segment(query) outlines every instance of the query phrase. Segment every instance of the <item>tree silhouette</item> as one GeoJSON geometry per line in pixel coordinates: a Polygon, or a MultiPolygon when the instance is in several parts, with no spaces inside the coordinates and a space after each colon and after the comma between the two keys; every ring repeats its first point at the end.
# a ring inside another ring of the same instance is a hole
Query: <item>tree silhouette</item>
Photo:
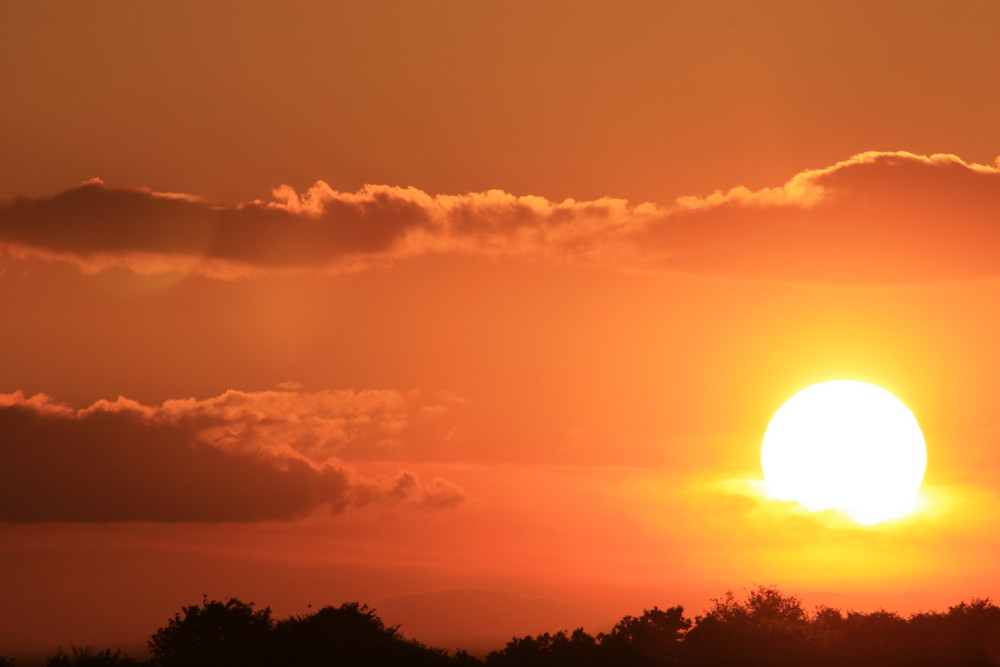
{"type": "Polygon", "coordinates": [[[336,607],[328,606],[308,615],[291,617],[278,623],[275,629],[275,645],[281,664],[309,667],[341,664],[362,667],[378,667],[392,665],[431,667],[450,664],[447,655],[441,650],[428,648],[415,640],[407,640],[399,632],[397,627],[387,627],[373,610],[355,601],[336,607]]]}
{"type": "MultiPolygon", "coordinates": [[[[689,620],[680,606],[646,609],[640,617],[625,616],[606,633],[591,635],[582,629],[514,638],[482,660],[460,650],[450,658],[446,652],[404,637],[397,626],[386,626],[373,609],[356,602],[324,607],[308,614],[272,621],[270,608],[258,609],[233,597],[225,602],[203,599],[200,605],[184,607],[148,640],[152,663],[139,662],[118,651],[71,647],[69,655],[61,649],[48,659],[47,667],[255,667],[515,667],[779,667],[797,665],[816,667],[996,667],[1000,664],[1000,609],[988,599],[978,598],[950,607],[947,612],[922,612],[905,618],[891,611],[857,612],[819,606],[812,614],[805,612],[799,599],[771,586],[751,589],[742,600],[728,592],[701,615],[689,620]]],[[[0,667],[15,667],[14,659],[0,657],[0,667]]]]}
{"type": "Polygon", "coordinates": [[[868,613],[848,612],[845,618],[835,653],[840,659],[854,662],[864,661],[870,664],[880,664],[885,665],[904,664],[910,642],[907,621],[896,613],[883,610],[868,613]]]}
{"type": "Polygon", "coordinates": [[[558,667],[563,665],[596,666],[604,664],[598,651],[596,639],[585,632],[582,628],[578,628],[568,635],[564,630],[553,634],[546,633],[533,637],[513,638],[504,649],[490,653],[485,661],[488,667],[558,667]]]}
{"type": "Polygon", "coordinates": [[[783,595],[777,588],[761,586],[750,591],[745,601],[738,601],[730,590],[723,598],[713,600],[713,607],[703,616],[696,617],[694,626],[685,637],[686,663],[692,665],[775,666],[808,664],[811,653],[807,638],[808,618],[797,597],[783,595]]]}
{"type": "Polygon", "coordinates": [[[601,633],[599,638],[608,665],[633,665],[639,667],[677,664],[681,656],[681,641],[693,623],[683,615],[683,607],[675,606],[662,611],[657,607],[644,611],[640,617],[626,616],[607,634],[601,633]]]}
{"type": "Polygon", "coordinates": [[[481,660],[470,654],[465,650],[459,649],[454,654],[451,659],[451,663],[452,667],[478,667],[484,664],[481,660]]]}
{"type": "MultiPolygon", "coordinates": [[[[961,660],[963,665],[975,666],[986,665],[993,667],[1000,664],[1000,607],[995,606],[988,598],[976,598],[968,603],[963,602],[950,608],[943,618],[943,631],[939,634],[948,641],[946,650],[961,660]]],[[[922,634],[928,637],[933,636],[932,632],[922,634]]]]}
{"type": "Polygon", "coordinates": [[[273,625],[269,608],[255,610],[253,603],[244,603],[233,597],[225,603],[204,598],[201,604],[186,607],[153,635],[148,644],[155,665],[166,667],[264,667],[270,663],[268,640],[273,625]]]}
{"type": "Polygon", "coordinates": [[[137,667],[140,663],[116,650],[106,649],[96,653],[89,647],[80,648],[72,645],[69,656],[60,648],[55,655],[51,656],[47,661],[47,667],[137,667]]]}

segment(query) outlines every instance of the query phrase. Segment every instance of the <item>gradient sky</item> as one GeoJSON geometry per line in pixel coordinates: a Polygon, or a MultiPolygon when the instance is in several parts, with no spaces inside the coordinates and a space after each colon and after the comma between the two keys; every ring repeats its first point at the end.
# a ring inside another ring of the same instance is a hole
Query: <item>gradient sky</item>
{"type": "Polygon", "coordinates": [[[995,1],[761,2],[324,2],[43,1],[0,4],[0,495],[0,654],[66,645],[138,645],[183,605],[232,594],[290,615],[314,605],[367,601],[410,636],[447,647],[498,648],[512,635],[586,626],[595,632],[644,607],[684,604],[695,615],[728,589],[774,584],[812,604],[917,611],[1000,594],[995,562],[1000,544],[1000,352],[1000,167],[999,6],[995,1]],[[799,388],[838,377],[887,387],[914,411],[929,443],[924,510],[904,520],[867,528],[769,500],[760,493],[760,441],[771,414],[799,388]]]}

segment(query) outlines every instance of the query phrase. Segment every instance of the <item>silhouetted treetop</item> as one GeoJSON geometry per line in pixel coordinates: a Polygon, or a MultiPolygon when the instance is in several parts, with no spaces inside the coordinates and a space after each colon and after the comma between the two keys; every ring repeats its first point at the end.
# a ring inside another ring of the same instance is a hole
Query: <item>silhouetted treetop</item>
{"type": "Polygon", "coordinates": [[[601,633],[598,637],[604,649],[605,656],[609,665],[662,665],[675,663],[680,656],[681,642],[693,622],[683,615],[683,607],[675,606],[662,611],[657,607],[645,610],[640,617],[626,616],[607,634],[601,633]]]}
{"type": "Polygon", "coordinates": [[[407,640],[398,632],[398,626],[387,627],[373,610],[354,601],[337,607],[326,606],[311,614],[291,617],[277,624],[274,635],[275,645],[279,656],[289,664],[305,667],[340,664],[362,667],[388,665],[407,665],[422,666],[447,665],[449,661],[445,651],[428,648],[414,640],[407,640]]]}
{"type": "MultiPolygon", "coordinates": [[[[892,611],[856,612],[821,606],[807,613],[797,597],[784,594],[778,588],[759,586],[738,599],[731,591],[712,601],[711,607],[693,619],[685,617],[682,606],[646,609],[640,616],[625,616],[607,632],[591,635],[583,629],[512,638],[503,648],[490,653],[484,661],[488,667],[842,667],[1000,667],[1000,609],[987,598],[977,598],[949,607],[947,612],[922,612],[905,618],[892,611]]],[[[149,639],[150,662],[139,662],[116,651],[72,647],[69,655],[61,649],[48,659],[47,667],[352,667],[474,667],[485,663],[462,650],[452,655],[403,636],[398,626],[387,626],[372,609],[356,601],[274,621],[269,608],[258,609],[233,597],[225,602],[204,598],[200,604],[184,607],[149,639]]],[[[0,667],[14,667],[14,660],[0,657],[0,667]]]]}
{"type": "Polygon", "coordinates": [[[252,667],[269,665],[268,642],[273,626],[269,608],[256,610],[253,603],[244,603],[234,597],[224,602],[204,599],[201,604],[185,607],[153,635],[148,644],[154,664],[166,667],[252,667]]]}

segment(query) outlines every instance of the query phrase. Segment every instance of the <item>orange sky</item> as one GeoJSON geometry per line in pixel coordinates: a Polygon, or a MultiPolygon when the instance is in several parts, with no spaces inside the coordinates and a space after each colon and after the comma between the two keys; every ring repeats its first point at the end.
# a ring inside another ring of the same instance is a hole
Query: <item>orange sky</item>
{"type": "Polygon", "coordinates": [[[586,626],[595,632],[644,607],[682,603],[696,614],[727,589],[774,584],[812,604],[916,611],[999,594],[994,557],[1000,547],[1000,431],[994,401],[999,394],[1000,186],[995,2],[512,2],[301,2],[37,2],[0,5],[0,453],[0,654],[75,645],[136,646],[184,604],[230,595],[272,606],[278,616],[350,600],[367,601],[410,636],[449,647],[498,648],[512,635],[586,626]],[[765,499],[758,491],[760,439],[772,413],[799,388],[838,377],[887,387],[914,411],[927,438],[926,508],[906,520],[865,528],[765,499]]]}

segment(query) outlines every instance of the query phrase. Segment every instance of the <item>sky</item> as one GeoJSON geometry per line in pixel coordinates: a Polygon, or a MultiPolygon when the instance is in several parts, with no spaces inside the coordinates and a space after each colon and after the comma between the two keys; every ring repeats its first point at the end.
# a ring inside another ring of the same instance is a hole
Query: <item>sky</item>
{"type": "Polygon", "coordinates": [[[444,648],[499,649],[510,636],[584,626],[594,632],[644,608],[682,604],[694,616],[727,591],[772,584],[810,604],[912,612],[1000,594],[994,559],[1000,547],[1000,353],[1000,227],[1000,62],[995,47],[1000,5],[991,1],[628,1],[228,2],[43,1],[0,4],[0,573],[0,655],[75,645],[136,647],[184,605],[232,595],[286,615],[352,600],[368,603],[405,634],[444,648]],[[869,527],[769,498],[761,491],[760,442],[773,412],[801,388],[831,379],[856,379],[887,388],[913,411],[928,443],[922,510],[904,518],[869,527]]]}

